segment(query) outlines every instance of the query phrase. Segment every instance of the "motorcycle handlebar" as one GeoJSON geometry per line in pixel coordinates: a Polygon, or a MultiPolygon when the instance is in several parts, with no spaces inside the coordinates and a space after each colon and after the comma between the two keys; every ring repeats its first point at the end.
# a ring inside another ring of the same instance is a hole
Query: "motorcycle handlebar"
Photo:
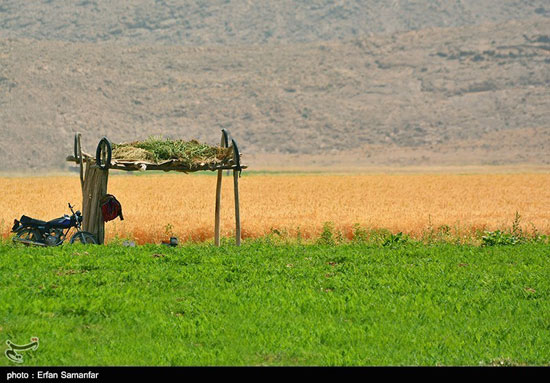
{"type": "Polygon", "coordinates": [[[72,205],[69,203],[68,205],[70,209],[73,214],[74,216],[75,214],[75,213],[72,205]]]}

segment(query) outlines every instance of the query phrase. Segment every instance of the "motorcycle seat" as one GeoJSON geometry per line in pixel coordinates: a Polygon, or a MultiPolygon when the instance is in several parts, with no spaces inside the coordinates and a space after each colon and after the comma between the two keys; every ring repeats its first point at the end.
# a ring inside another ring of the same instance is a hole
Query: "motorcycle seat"
{"type": "Polygon", "coordinates": [[[27,216],[21,216],[20,223],[24,226],[39,228],[44,228],[48,230],[54,228],[59,228],[63,229],[71,227],[72,221],[70,217],[66,215],[66,216],[54,219],[48,222],[40,220],[35,219],[27,216]]]}
{"type": "Polygon", "coordinates": [[[23,215],[20,220],[20,223],[24,226],[30,226],[34,227],[45,226],[47,222],[39,220],[23,215]]]}

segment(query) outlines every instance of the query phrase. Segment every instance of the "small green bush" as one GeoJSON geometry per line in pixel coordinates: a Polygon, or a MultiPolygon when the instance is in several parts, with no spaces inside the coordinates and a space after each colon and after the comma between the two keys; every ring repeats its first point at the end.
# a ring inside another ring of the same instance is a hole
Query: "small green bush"
{"type": "Polygon", "coordinates": [[[396,234],[390,234],[385,240],[382,245],[385,247],[392,247],[399,246],[405,244],[409,242],[409,238],[401,232],[400,232],[396,234]]]}
{"type": "Polygon", "coordinates": [[[522,240],[511,233],[508,233],[498,230],[494,231],[486,231],[484,236],[482,236],[482,246],[487,246],[508,245],[515,245],[523,242],[522,240]]]}
{"type": "Polygon", "coordinates": [[[356,223],[353,227],[353,242],[358,243],[366,243],[368,240],[368,234],[366,230],[362,228],[360,224],[356,223]]]}
{"type": "Polygon", "coordinates": [[[529,239],[526,237],[520,225],[521,215],[516,211],[515,216],[511,230],[508,232],[498,230],[494,231],[485,231],[485,235],[482,236],[482,246],[512,245],[528,242],[529,239]]]}
{"type": "Polygon", "coordinates": [[[324,222],[322,232],[317,242],[322,245],[335,245],[336,243],[334,232],[334,224],[331,222],[324,222]]]}

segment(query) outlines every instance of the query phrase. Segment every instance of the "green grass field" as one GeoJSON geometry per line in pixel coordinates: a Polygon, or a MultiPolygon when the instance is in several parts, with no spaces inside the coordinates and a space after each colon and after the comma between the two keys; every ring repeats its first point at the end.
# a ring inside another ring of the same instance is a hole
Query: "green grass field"
{"type": "Polygon", "coordinates": [[[39,350],[24,352],[24,365],[476,365],[512,364],[550,365],[550,247],[546,244],[524,244],[513,246],[476,247],[447,244],[425,245],[414,243],[385,247],[366,244],[351,244],[335,246],[271,244],[265,240],[246,243],[241,249],[231,246],[188,245],[175,249],[158,246],[128,248],[120,246],[92,247],[30,248],[0,245],[0,365],[13,365],[3,354],[6,339],[24,345],[33,335],[40,338],[39,350]]]}

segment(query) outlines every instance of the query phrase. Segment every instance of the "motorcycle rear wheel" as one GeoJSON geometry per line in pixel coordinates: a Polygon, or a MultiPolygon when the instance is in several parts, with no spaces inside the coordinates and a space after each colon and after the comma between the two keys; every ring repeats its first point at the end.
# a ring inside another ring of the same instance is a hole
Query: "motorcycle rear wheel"
{"type": "Polygon", "coordinates": [[[35,229],[31,228],[23,228],[17,232],[15,237],[13,238],[13,242],[17,243],[21,243],[27,246],[33,244],[24,241],[28,241],[40,243],[42,239],[39,231],[35,229]]]}
{"type": "Polygon", "coordinates": [[[98,243],[94,235],[88,232],[79,232],[75,234],[74,234],[70,240],[70,244],[79,243],[86,245],[90,244],[94,244],[97,245],[98,243]]]}

